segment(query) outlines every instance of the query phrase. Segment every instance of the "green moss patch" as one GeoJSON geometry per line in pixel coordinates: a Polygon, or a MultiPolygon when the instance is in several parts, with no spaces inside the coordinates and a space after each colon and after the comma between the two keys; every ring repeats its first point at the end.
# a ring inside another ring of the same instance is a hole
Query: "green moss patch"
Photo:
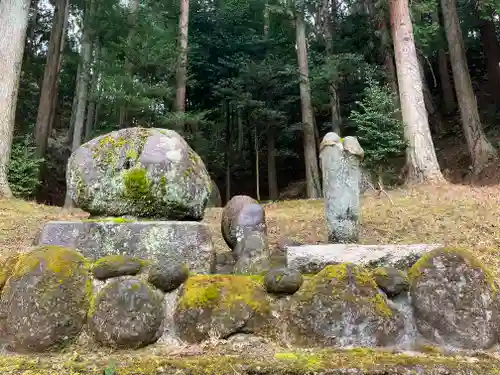
{"type": "Polygon", "coordinates": [[[408,272],[408,278],[412,284],[420,278],[424,269],[430,266],[432,259],[441,255],[450,256],[456,256],[463,260],[470,267],[481,270],[489,286],[494,293],[498,293],[498,288],[492,273],[488,268],[469,251],[463,248],[457,247],[445,247],[436,249],[425,254],[414,264],[408,272]]]}
{"type": "Polygon", "coordinates": [[[40,265],[43,261],[44,266],[53,273],[62,277],[70,277],[78,264],[85,266],[89,266],[89,261],[76,251],[62,247],[48,245],[50,246],[43,246],[28,253],[19,254],[18,259],[12,273],[12,276],[21,277],[26,274],[31,272],[40,267],[40,265]]]}
{"type": "Polygon", "coordinates": [[[106,354],[90,354],[82,355],[76,352],[59,356],[0,356],[0,372],[4,375],[92,375],[103,374],[105,370],[115,369],[117,375],[164,375],[168,374],[189,375],[248,375],[252,374],[267,375],[302,375],[316,373],[327,375],[346,375],[350,374],[361,375],[407,375],[419,373],[430,375],[446,374],[467,375],[499,375],[500,361],[495,359],[475,358],[473,362],[468,358],[433,355],[420,355],[414,356],[367,349],[353,349],[341,351],[330,350],[312,351],[301,351],[295,350],[276,352],[272,350],[259,356],[239,355],[225,355],[219,352],[207,351],[198,356],[170,357],[166,354],[149,355],[141,351],[106,354]]]}
{"type": "Polygon", "coordinates": [[[246,276],[244,275],[196,275],[188,278],[184,285],[184,292],[179,302],[179,307],[183,309],[196,308],[229,308],[239,301],[243,302],[249,306],[255,311],[263,313],[267,312],[269,308],[267,300],[263,300],[263,276],[257,275],[246,276]]]}

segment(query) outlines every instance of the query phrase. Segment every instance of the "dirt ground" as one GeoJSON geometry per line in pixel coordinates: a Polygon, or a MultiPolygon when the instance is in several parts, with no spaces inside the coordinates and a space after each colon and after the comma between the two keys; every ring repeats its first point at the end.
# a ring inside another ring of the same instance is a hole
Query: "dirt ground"
{"type": "MultiPolygon", "coordinates": [[[[397,190],[378,196],[374,193],[368,193],[362,199],[361,234],[360,242],[366,244],[401,243],[442,243],[447,245],[464,247],[472,251],[481,259],[500,277],[500,186],[476,187],[452,184],[439,187],[421,187],[408,190],[397,190]]],[[[46,206],[19,200],[0,200],[0,251],[4,256],[10,253],[24,250],[32,244],[40,227],[47,221],[85,217],[86,213],[79,211],[70,215],[65,213],[58,207],[46,206]]],[[[319,200],[294,200],[275,203],[265,205],[266,216],[270,243],[274,248],[280,239],[284,237],[311,244],[324,242],[326,238],[323,209],[323,202],[319,200]]],[[[220,233],[220,224],[221,208],[207,209],[204,220],[211,228],[215,245],[218,253],[229,251],[220,233]]]]}

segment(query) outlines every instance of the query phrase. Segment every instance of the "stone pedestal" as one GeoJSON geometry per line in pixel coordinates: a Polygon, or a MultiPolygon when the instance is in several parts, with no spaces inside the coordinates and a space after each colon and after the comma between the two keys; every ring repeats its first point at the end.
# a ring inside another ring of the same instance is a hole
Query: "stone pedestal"
{"type": "Polygon", "coordinates": [[[79,250],[81,254],[90,259],[96,259],[110,255],[127,255],[159,263],[178,262],[179,260],[187,265],[191,272],[206,274],[215,272],[215,264],[216,256],[208,226],[200,222],[182,221],[127,221],[119,218],[99,221],[90,220],[74,221],[53,221],[46,223],[35,241],[37,245],[56,245],[79,250]]]}

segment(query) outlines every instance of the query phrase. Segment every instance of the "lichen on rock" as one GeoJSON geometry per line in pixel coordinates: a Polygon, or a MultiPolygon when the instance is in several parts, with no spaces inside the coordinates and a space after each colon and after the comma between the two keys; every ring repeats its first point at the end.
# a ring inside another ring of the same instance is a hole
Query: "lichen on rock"
{"type": "Polygon", "coordinates": [[[56,348],[70,342],[76,338],[83,326],[88,308],[91,289],[91,283],[89,272],[89,263],[85,258],[75,251],[57,246],[44,246],[27,253],[18,255],[16,263],[12,268],[1,296],[1,312],[3,319],[3,331],[7,338],[8,346],[16,351],[39,352],[56,348]]]}
{"type": "Polygon", "coordinates": [[[94,296],[88,313],[90,330],[98,343],[106,346],[118,348],[138,348],[156,342],[161,335],[161,327],[165,314],[163,299],[163,294],[145,282],[135,278],[126,278],[122,279],[115,279],[108,284],[94,296]]]}
{"type": "Polygon", "coordinates": [[[174,321],[181,339],[191,342],[200,342],[214,335],[220,338],[226,338],[233,334],[241,332],[249,332],[256,333],[267,328],[271,322],[269,318],[270,308],[270,301],[263,287],[263,277],[259,276],[227,275],[197,275],[189,278],[181,288],[180,297],[174,315],[174,321]]]}
{"type": "Polygon", "coordinates": [[[441,345],[467,349],[483,349],[491,347],[497,339],[499,330],[498,291],[497,286],[489,270],[469,252],[463,249],[455,248],[438,248],[420,258],[409,271],[411,300],[418,330],[426,339],[441,345]]]}
{"type": "Polygon", "coordinates": [[[386,296],[380,292],[376,285],[371,272],[353,264],[340,264],[328,266],[315,276],[305,279],[301,289],[291,297],[288,309],[288,317],[290,321],[290,333],[296,343],[308,345],[341,346],[385,346],[394,343],[403,327],[403,316],[389,304],[386,296]]]}
{"type": "Polygon", "coordinates": [[[70,196],[80,208],[96,216],[123,216],[127,215],[142,218],[201,220],[211,191],[211,179],[201,158],[196,154],[179,134],[171,130],[138,127],[118,130],[96,138],[79,147],[69,158],[67,172],[67,184],[70,196]]]}

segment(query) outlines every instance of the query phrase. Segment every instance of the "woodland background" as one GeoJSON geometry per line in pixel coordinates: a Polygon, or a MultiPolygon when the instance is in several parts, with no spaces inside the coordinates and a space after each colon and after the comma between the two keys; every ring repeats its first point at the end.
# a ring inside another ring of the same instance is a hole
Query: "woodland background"
{"type": "MultiPolygon", "coordinates": [[[[220,189],[224,201],[236,194],[247,194],[262,200],[275,200],[281,197],[316,197],[320,196],[319,141],[326,132],[334,130],[343,136],[356,135],[366,152],[365,167],[373,176],[374,185],[393,186],[403,183],[439,182],[491,184],[499,183],[498,151],[500,144],[500,58],[498,0],[361,0],[129,0],[125,2],[117,0],[2,0],[0,7],[0,46],[9,46],[0,62],[1,77],[19,74],[18,95],[0,94],[0,169],[7,169],[10,189],[16,196],[34,198],[48,204],[63,205],[65,198],[65,166],[72,149],[95,136],[128,126],[151,126],[175,129],[199,153],[220,189]],[[20,69],[6,70],[6,62],[15,60],[16,48],[23,56],[20,69]],[[15,34],[13,24],[26,24],[25,37],[15,34]]],[[[0,180],[1,195],[9,196],[9,190],[0,180]]]]}

